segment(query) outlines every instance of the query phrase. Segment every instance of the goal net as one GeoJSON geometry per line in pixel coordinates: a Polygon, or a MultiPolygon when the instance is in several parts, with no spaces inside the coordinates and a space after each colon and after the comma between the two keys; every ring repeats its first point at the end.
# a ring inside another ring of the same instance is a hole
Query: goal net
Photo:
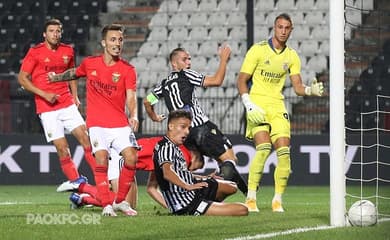
{"type": "MultiPolygon", "coordinates": [[[[347,135],[346,136],[346,145],[349,147],[354,146],[359,148],[356,155],[352,162],[346,162],[346,200],[347,208],[357,201],[365,199],[371,201],[377,206],[378,212],[378,220],[390,220],[390,96],[377,95],[373,103],[368,103],[369,97],[361,97],[361,102],[366,106],[370,105],[373,106],[372,111],[361,112],[356,114],[350,113],[350,117],[355,121],[352,127],[346,126],[347,135]]],[[[359,104],[358,101],[352,104],[359,104]]]]}

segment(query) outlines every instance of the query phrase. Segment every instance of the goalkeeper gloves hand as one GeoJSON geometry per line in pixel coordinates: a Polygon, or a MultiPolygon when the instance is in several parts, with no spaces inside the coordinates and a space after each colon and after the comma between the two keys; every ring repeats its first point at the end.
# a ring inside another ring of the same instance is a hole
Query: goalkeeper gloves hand
{"type": "Polygon", "coordinates": [[[242,101],[246,109],[246,112],[247,120],[256,124],[260,124],[265,122],[265,111],[261,108],[255,104],[251,101],[248,94],[246,93],[245,93],[241,95],[242,101]]]}
{"type": "Polygon", "coordinates": [[[305,94],[308,96],[322,96],[324,91],[323,83],[321,82],[317,82],[317,80],[315,77],[312,82],[310,87],[305,87],[305,94]]]}

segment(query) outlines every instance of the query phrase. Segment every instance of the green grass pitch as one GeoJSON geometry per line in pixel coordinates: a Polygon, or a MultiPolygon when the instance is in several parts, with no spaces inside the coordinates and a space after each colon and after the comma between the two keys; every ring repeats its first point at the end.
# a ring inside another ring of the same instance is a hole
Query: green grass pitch
{"type": "MultiPolygon", "coordinates": [[[[0,239],[95,239],[150,239],[154,240],[167,239],[305,239],[341,239],[345,240],[372,239],[390,239],[390,221],[381,222],[371,227],[349,227],[320,229],[316,227],[329,225],[329,187],[313,187],[289,186],[284,197],[284,203],[285,213],[272,213],[270,206],[273,193],[273,187],[262,187],[258,193],[258,201],[259,213],[251,213],[246,217],[217,217],[171,216],[148,196],[143,186],[139,186],[138,217],[126,217],[119,212],[117,218],[100,217],[101,209],[97,207],[70,210],[68,197],[70,193],[55,193],[56,186],[0,186],[0,239]],[[50,217],[57,215],[71,216],[70,221],[55,224],[50,217]],[[95,224],[86,221],[94,217],[95,224]],[[34,216],[35,224],[29,217],[34,216]],[[36,216],[42,216],[40,221],[36,216]],[[305,230],[299,233],[299,228],[305,230]],[[75,219],[81,220],[75,223],[75,219]]],[[[242,202],[246,199],[240,192],[225,200],[242,202]]],[[[390,213],[390,201],[388,200],[381,205],[380,211],[390,213]]],[[[390,191],[388,187],[384,192],[389,196],[390,191]]]]}

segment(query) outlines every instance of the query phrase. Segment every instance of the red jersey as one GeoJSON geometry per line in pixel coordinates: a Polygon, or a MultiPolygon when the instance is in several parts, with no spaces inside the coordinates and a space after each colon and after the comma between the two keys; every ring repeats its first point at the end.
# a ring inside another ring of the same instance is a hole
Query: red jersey
{"type": "MultiPolygon", "coordinates": [[[[138,170],[153,171],[154,169],[153,156],[153,152],[154,148],[158,141],[159,141],[163,138],[161,136],[159,137],[143,138],[137,139],[138,146],[139,144],[141,148],[141,149],[138,153],[138,159],[136,165],[136,169],[138,170]]],[[[187,164],[187,166],[189,166],[191,162],[191,154],[189,150],[183,145],[180,145],[180,148],[183,154],[185,160],[187,164]]]]}
{"type": "Polygon", "coordinates": [[[35,94],[36,112],[39,113],[53,111],[67,107],[74,103],[74,101],[70,91],[68,82],[62,82],[50,83],[48,80],[48,73],[50,72],[61,73],[70,68],[74,67],[74,49],[69,45],[60,43],[57,49],[55,50],[48,49],[45,43],[42,43],[30,48],[23,60],[20,70],[31,74],[33,84],[38,88],[46,92],[55,93],[59,95],[59,98],[53,103],[48,102],[43,98],[35,94]]]}
{"type": "Polygon", "coordinates": [[[125,110],[126,92],[127,88],[136,91],[136,73],[134,67],[125,61],[121,59],[112,66],[107,66],[104,62],[103,55],[85,58],[76,70],[76,77],[86,77],[87,100],[86,121],[87,127],[96,127],[114,128],[127,126],[129,125],[127,116],[125,110]]]}

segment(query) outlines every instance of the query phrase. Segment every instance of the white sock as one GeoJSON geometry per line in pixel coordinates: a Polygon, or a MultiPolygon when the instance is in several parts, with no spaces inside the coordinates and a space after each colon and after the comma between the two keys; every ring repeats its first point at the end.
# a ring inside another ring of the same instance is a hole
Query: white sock
{"type": "Polygon", "coordinates": [[[282,194],[276,193],[275,193],[272,201],[274,202],[275,201],[280,201],[278,202],[282,203],[282,194]]]}
{"type": "Polygon", "coordinates": [[[248,188],[247,199],[255,199],[256,201],[256,193],[258,193],[254,190],[249,190],[248,188]]]}

